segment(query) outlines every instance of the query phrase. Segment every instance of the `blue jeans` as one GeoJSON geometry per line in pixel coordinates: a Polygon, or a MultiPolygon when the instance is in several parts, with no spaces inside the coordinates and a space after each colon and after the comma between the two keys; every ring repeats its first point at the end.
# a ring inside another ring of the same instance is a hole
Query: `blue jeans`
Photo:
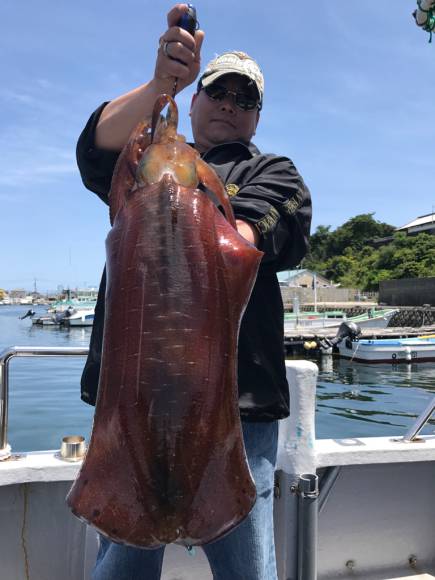
{"type": "MultiPolygon", "coordinates": [[[[215,580],[277,580],[273,526],[273,501],[274,475],[277,451],[278,423],[275,421],[263,423],[242,422],[244,439],[249,465],[256,484],[257,498],[254,508],[246,519],[236,528],[223,538],[202,547],[208,559],[215,580]]],[[[100,546],[92,580],[159,580],[163,563],[164,547],[153,550],[134,548],[113,543],[100,535],[100,546]]]]}

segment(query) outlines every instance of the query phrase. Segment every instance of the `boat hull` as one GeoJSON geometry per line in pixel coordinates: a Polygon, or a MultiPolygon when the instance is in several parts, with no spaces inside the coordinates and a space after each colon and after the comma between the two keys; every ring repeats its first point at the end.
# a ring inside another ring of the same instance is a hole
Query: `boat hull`
{"type": "Polygon", "coordinates": [[[348,318],[344,313],[342,316],[328,317],[327,313],[317,314],[304,313],[299,316],[290,314],[285,316],[284,325],[284,332],[290,332],[297,330],[314,330],[326,328],[338,328],[343,321],[352,322],[356,323],[360,328],[386,328],[393,315],[398,311],[394,310],[388,310],[369,316],[367,313],[348,318]]]}
{"type": "Polygon", "coordinates": [[[410,363],[435,361],[435,340],[431,339],[425,340],[424,339],[388,340],[378,339],[380,340],[367,340],[355,341],[345,340],[337,346],[340,356],[357,362],[380,363],[410,363]]]}
{"type": "Polygon", "coordinates": [[[72,327],[79,327],[92,326],[94,322],[94,311],[87,311],[85,312],[78,312],[73,314],[69,317],[65,318],[65,325],[72,327]]]}

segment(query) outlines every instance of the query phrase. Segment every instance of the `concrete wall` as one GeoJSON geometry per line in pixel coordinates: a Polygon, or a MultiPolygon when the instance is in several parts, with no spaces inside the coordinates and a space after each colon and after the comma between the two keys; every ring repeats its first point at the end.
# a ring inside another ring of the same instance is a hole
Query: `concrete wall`
{"type": "MultiPolygon", "coordinates": [[[[327,287],[325,288],[317,288],[317,302],[352,302],[361,300],[362,304],[366,301],[370,301],[377,302],[377,293],[364,293],[360,292],[356,289],[351,289],[331,287],[327,287]]],[[[297,296],[301,305],[314,303],[314,290],[310,288],[290,287],[281,287],[281,291],[285,307],[290,307],[295,296],[297,296]]]]}
{"type": "Polygon", "coordinates": [[[421,306],[425,304],[435,305],[435,277],[419,278],[385,280],[380,282],[379,301],[392,306],[421,306]]]}

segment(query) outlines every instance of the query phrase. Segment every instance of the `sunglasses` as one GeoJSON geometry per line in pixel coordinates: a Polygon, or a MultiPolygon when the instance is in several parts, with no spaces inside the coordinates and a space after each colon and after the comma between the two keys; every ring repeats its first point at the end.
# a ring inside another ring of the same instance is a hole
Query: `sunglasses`
{"type": "Polygon", "coordinates": [[[221,101],[229,95],[234,96],[235,103],[237,107],[244,111],[251,111],[255,109],[261,110],[261,104],[257,98],[250,96],[245,93],[242,93],[229,90],[226,87],[213,83],[205,87],[204,85],[202,88],[210,99],[216,101],[221,101]]]}

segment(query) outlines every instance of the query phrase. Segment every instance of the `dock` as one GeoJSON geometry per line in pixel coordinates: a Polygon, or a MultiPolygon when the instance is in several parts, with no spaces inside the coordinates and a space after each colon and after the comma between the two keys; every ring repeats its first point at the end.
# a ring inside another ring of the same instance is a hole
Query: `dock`
{"type": "MultiPolygon", "coordinates": [[[[307,328],[303,328],[286,331],[284,337],[284,346],[287,354],[294,355],[306,354],[308,351],[312,353],[320,350],[313,345],[317,340],[325,337],[331,339],[336,336],[338,327],[327,327],[325,328],[317,328],[313,329],[307,328]],[[307,348],[303,345],[308,345],[312,343],[310,348],[307,348]]],[[[429,325],[418,327],[399,327],[377,328],[363,328],[360,338],[364,339],[383,339],[406,338],[415,337],[425,335],[435,335],[435,325],[429,325]]]]}
{"type": "MultiPolygon", "coordinates": [[[[362,326],[360,338],[365,339],[384,339],[409,338],[424,335],[435,335],[435,307],[427,304],[422,306],[387,306],[398,310],[389,321],[389,326],[385,328],[373,328],[362,326]]],[[[315,343],[319,339],[326,338],[331,339],[336,336],[339,325],[330,327],[308,327],[301,326],[297,328],[286,330],[284,334],[284,345],[287,355],[299,355],[303,356],[309,352],[313,354],[320,350],[315,343]]],[[[355,302],[325,302],[317,304],[317,312],[323,312],[337,309],[346,313],[348,323],[354,315],[365,312],[374,307],[380,308],[378,304],[355,302]]],[[[307,303],[304,307],[304,313],[314,310],[313,305],[307,303]]]]}

